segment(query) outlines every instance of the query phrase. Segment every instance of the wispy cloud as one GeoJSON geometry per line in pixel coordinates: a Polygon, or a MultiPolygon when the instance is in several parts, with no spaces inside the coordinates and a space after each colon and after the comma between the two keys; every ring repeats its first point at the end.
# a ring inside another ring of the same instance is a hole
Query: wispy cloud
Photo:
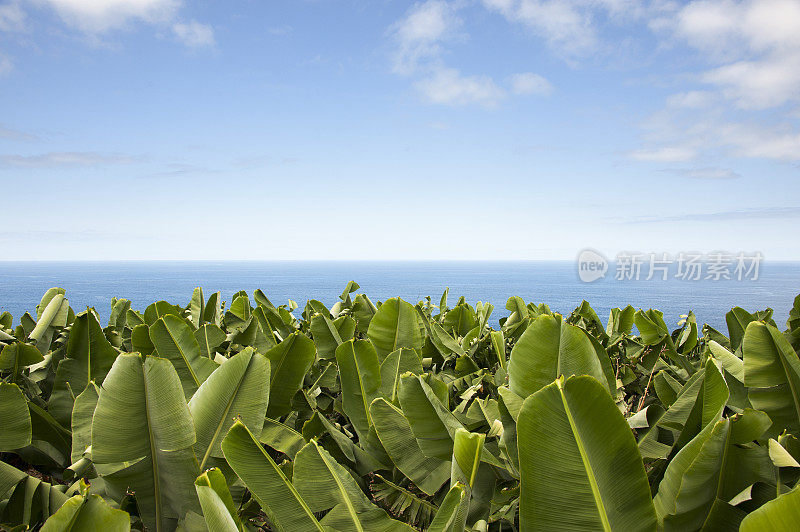
{"type": "Polygon", "coordinates": [[[192,178],[200,176],[220,173],[220,170],[198,165],[183,163],[168,163],[163,170],[140,176],[139,179],[159,179],[180,178],[187,177],[192,178]]]}
{"type": "Polygon", "coordinates": [[[429,0],[422,3],[416,4],[409,9],[405,16],[390,27],[390,31],[399,46],[395,52],[393,70],[398,73],[405,74],[413,73],[421,66],[421,62],[437,59],[442,51],[442,42],[453,39],[462,23],[455,4],[441,0],[429,0]]]}
{"type": "Polygon", "coordinates": [[[479,104],[489,106],[495,105],[506,96],[506,92],[501,88],[488,76],[464,76],[455,68],[441,68],[434,71],[431,75],[416,82],[415,86],[426,101],[436,104],[457,105],[479,104]]]}
{"type": "Polygon", "coordinates": [[[800,160],[800,129],[787,108],[800,106],[800,3],[796,0],[696,0],[683,5],[676,5],[651,22],[651,27],[673,45],[688,45],[697,64],[705,65],[698,71],[685,73],[687,78],[699,84],[702,88],[677,93],[667,98],[664,110],[654,115],[646,126],[645,142],[666,150],[677,145],[687,147],[700,156],[720,151],[729,156],[794,161],[800,160]]]}
{"type": "Polygon", "coordinates": [[[461,31],[463,23],[460,13],[465,4],[459,1],[430,0],[413,5],[402,18],[391,26],[389,30],[396,44],[392,68],[395,73],[417,78],[413,85],[424,101],[434,104],[460,106],[475,104],[491,108],[510,95],[548,95],[553,89],[549,81],[541,76],[530,72],[513,74],[508,79],[508,88],[503,87],[488,75],[463,73],[461,69],[447,65],[443,59],[445,45],[466,37],[461,31]]]}
{"type": "Polygon", "coordinates": [[[779,105],[800,97],[800,4],[795,0],[748,0],[741,2],[726,0],[704,0],[691,2],[680,9],[674,20],[674,34],[703,54],[706,61],[721,64],[700,76],[703,82],[720,87],[722,94],[744,109],[763,109],[779,105]]]}
{"type": "Polygon", "coordinates": [[[69,231],[33,230],[11,231],[0,231],[0,241],[23,242],[80,242],[130,240],[149,240],[158,238],[157,235],[140,232],[135,233],[111,232],[87,229],[88,230],[69,231]]]}
{"type": "Polygon", "coordinates": [[[700,168],[675,168],[665,169],[664,172],[670,173],[679,176],[693,179],[708,180],[720,180],[741,178],[740,174],[730,169],[714,167],[702,167],[700,168]]]}
{"type": "Polygon", "coordinates": [[[292,33],[293,27],[289,25],[285,25],[281,26],[277,26],[266,29],[268,33],[275,36],[283,36],[292,33]]]}
{"type": "Polygon", "coordinates": [[[0,124],[0,139],[16,141],[37,141],[41,138],[33,134],[12,128],[7,126],[3,124],[0,124]]]}
{"type": "Polygon", "coordinates": [[[631,159],[644,162],[683,162],[691,160],[695,157],[695,151],[689,147],[671,146],[665,146],[665,147],[642,149],[632,151],[628,154],[631,159]]]}
{"type": "Polygon", "coordinates": [[[6,4],[0,5],[0,31],[7,32],[20,32],[25,30],[26,15],[20,5],[20,1],[12,1],[6,4]]]}
{"type": "Polygon", "coordinates": [[[29,155],[0,155],[0,165],[9,167],[32,168],[85,167],[133,163],[140,159],[128,155],[112,154],[107,154],[96,152],[52,152],[43,154],[29,155]]]}
{"type": "Polygon", "coordinates": [[[13,70],[14,65],[11,59],[5,55],[0,51],[0,76],[4,75],[13,70]]]}
{"type": "MultiPolygon", "coordinates": [[[[101,42],[111,31],[128,29],[137,23],[151,25],[161,30],[171,30],[178,41],[193,49],[214,47],[216,43],[213,28],[209,25],[194,20],[182,21],[179,13],[184,4],[184,0],[33,0],[32,3],[51,8],[66,25],[87,35],[91,40],[101,42]]],[[[9,4],[10,7],[0,6],[0,31],[5,26],[23,26],[26,16],[20,6],[20,2],[16,1],[9,4]]]]}
{"type": "Polygon", "coordinates": [[[592,13],[589,3],[566,0],[555,1],[525,0],[483,0],[484,7],[501,14],[510,22],[522,25],[545,40],[551,48],[559,54],[571,58],[589,56],[597,47],[598,39],[596,27],[592,22],[592,13]]]}
{"type": "Polygon", "coordinates": [[[214,47],[216,42],[213,28],[209,25],[200,23],[194,20],[187,23],[177,23],[173,25],[172,29],[179,41],[191,48],[197,49],[202,48],[214,47]]]}
{"type": "Polygon", "coordinates": [[[450,125],[448,123],[437,121],[433,121],[435,122],[430,122],[426,124],[428,128],[438,130],[444,131],[450,129],[450,125]]]}
{"type": "Polygon", "coordinates": [[[547,79],[540,75],[530,72],[513,74],[510,78],[510,87],[512,92],[517,95],[534,95],[547,96],[553,92],[553,85],[547,79]]]}
{"type": "Polygon", "coordinates": [[[269,166],[274,166],[295,164],[301,162],[302,158],[289,156],[278,157],[270,155],[254,155],[252,156],[242,157],[237,159],[232,162],[233,166],[241,168],[255,168],[269,166]]]}
{"type": "Polygon", "coordinates": [[[620,221],[620,223],[627,224],[641,224],[671,222],[693,222],[716,221],[755,220],[779,219],[800,217],[800,207],[778,207],[774,208],[745,209],[702,213],[689,213],[676,215],[654,216],[644,216],[631,218],[620,221]]]}
{"type": "Polygon", "coordinates": [[[88,33],[103,33],[113,29],[119,29],[134,21],[139,21],[149,23],[166,23],[175,18],[182,3],[180,0],[37,0],[41,4],[47,5],[55,10],[65,23],[88,33]]]}

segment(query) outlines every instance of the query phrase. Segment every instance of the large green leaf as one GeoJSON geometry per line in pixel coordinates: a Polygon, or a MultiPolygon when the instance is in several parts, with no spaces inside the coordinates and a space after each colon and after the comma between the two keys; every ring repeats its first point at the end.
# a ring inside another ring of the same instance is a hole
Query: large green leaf
{"type": "Polygon", "coordinates": [[[680,449],[700,432],[705,426],[718,420],[729,398],[729,392],[725,381],[715,364],[709,362],[703,371],[698,371],[688,379],[669,408],[639,440],[639,450],[644,458],[666,458],[675,451],[680,449]]]}
{"type": "Polygon", "coordinates": [[[418,487],[427,494],[434,495],[450,477],[450,462],[438,458],[428,457],[423,454],[407,420],[400,409],[383,398],[377,398],[371,403],[370,410],[376,432],[383,447],[397,468],[418,487]]]}
{"type": "Polygon", "coordinates": [[[552,382],[559,376],[590,375],[602,383],[608,383],[603,367],[591,342],[583,331],[577,327],[566,323],[561,318],[543,314],[533,321],[519,339],[512,350],[508,365],[509,387],[516,394],[524,398],[552,382]]]}
{"type": "Polygon", "coordinates": [[[506,369],[506,342],[502,331],[493,331],[490,333],[491,343],[499,364],[501,368],[506,369]]]}
{"type": "Polygon", "coordinates": [[[43,360],[43,355],[36,347],[28,344],[20,343],[12,343],[4,347],[0,353],[0,372],[10,371],[11,375],[11,380],[16,381],[21,369],[38,363],[43,360]]]}
{"type": "Polygon", "coordinates": [[[210,532],[243,532],[244,528],[238,514],[224,476],[219,469],[213,468],[200,475],[195,482],[195,487],[206,524],[210,532]]]}
{"type": "Polygon", "coordinates": [[[199,345],[189,324],[183,319],[172,314],[167,314],[155,321],[150,327],[149,334],[157,356],[168,359],[174,366],[180,378],[187,399],[190,399],[197,389],[217,367],[216,363],[201,354],[199,345]]]}
{"type": "Polygon", "coordinates": [[[265,418],[264,425],[258,440],[276,450],[285,454],[291,458],[307,443],[302,434],[288,426],[270,418],[265,418]]]}
{"type": "Polygon", "coordinates": [[[263,427],[269,396],[270,361],[250,348],[246,349],[229,359],[213,372],[200,387],[189,402],[189,407],[194,423],[197,439],[195,449],[202,471],[210,457],[223,457],[220,443],[237,418],[253,432],[260,434],[263,427]]]}
{"type": "Polygon", "coordinates": [[[0,496],[5,496],[11,489],[28,476],[26,473],[0,460],[0,496]]]}
{"type": "Polygon", "coordinates": [[[423,372],[423,368],[420,358],[414,350],[402,348],[389,354],[383,361],[380,366],[381,382],[381,393],[391,402],[399,405],[397,396],[400,383],[400,378],[404,373],[409,372],[419,375],[423,372]]]}
{"type": "Polygon", "coordinates": [[[170,315],[175,316],[182,319],[184,315],[184,310],[181,306],[174,305],[166,301],[161,300],[150,304],[145,310],[143,318],[145,323],[150,326],[154,324],[159,319],[165,316],[170,315]]]}
{"type": "Polygon", "coordinates": [[[408,420],[422,452],[427,456],[446,461],[450,460],[452,454],[453,442],[456,430],[464,427],[443,403],[423,377],[405,373],[401,378],[399,397],[403,413],[408,420]]]}
{"type": "Polygon", "coordinates": [[[194,428],[178,374],[168,360],[151,356],[145,357],[135,354],[125,354],[118,357],[107,376],[95,410],[92,427],[92,458],[99,472],[110,486],[122,493],[128,488],[134,491],[142,520],[149,528],[159,531],[173,529],[178,518],[190,509],[199,510],[196,494],[187,489],[198,475],[198,466],[192,447],[196,441],[194,428]]]}
{"type": "Polygon", "coordinates": [[[92,421],[101,389],[91,381],[86,387],[75,399],[71,417],[72,442],[71,455],[71,462],[75,463],[81,458],[91,444],[91,437],[92,421]]]}
{"type": "Polygon", "coordinates": [[[757,482],[775,483],[774,471],[767,450],[761,447],[743,445],[761,436],[768,425],[760,422],[761,414],[751,410],[744,415],[710,423],[669,462],[654,502],[659,519],[667,531],[695,530],[701,528],[709,518],[716,501],[727,502],[744,489],[757,482]]]}
{"type": "Polygon", "coordinates": [[[468,522],[472,493],[481,462],[481,456],[486,435],[478,433],[471,433],[464,429],[458,429],[455,435],[452,464],[451,487],[455,487],[459,484],[465,486],[466,496],[461,499],[455,521],[455,530],[461,530],[468,522]]]}
{"type": "Polygon", "coordinates": [[[275,419],[291,411],[291,401],[297,391],[301,388],[304,378],[314,361],[316,353],[316,349],[312,340],[298,332],[294,332],[278,345],[265,353],[266,358],[270,360],[271,366],[269,406],[267,412],[267,416],[275,419]]]}
{"type": "Polygon", "coordinates": [[[466,495],[466,491],[463,485],[456,483],[448,492],[441,504],[434,519],[428,529],[428,532],[461,532],[457,526],[460,524],[457,518],[459,509],[462,501],[466,495]]]}
{"type": "Polygon", "coordinates": [[[354,319],[348,316],[343,316],[334,320],[323,314],[319,313],[312,316],[310,323],[310,330],[317,348],[318,354],[320,358],[327,359],[333,358],[336,350],[339,345],[353,337],[355,331],[356,323],[354,319]]]}
{"type": "Polygon", "coordinates": [[[520,530],[655,530],[656,516],[644,467],[630,428],[601,381],[589,376],[578,376],[564,380],[560,378],[527,398],[520,412],[517,424],[521,479],[520,530]]]}
{"type": "Polygon", "coordinates": [[[324,531],[309,506],[283,472],[245,425],[236,421],[222,442],[222,449],[227,462],[251,492],[271,521],[279,530],[287,532],[311,530],[324,531]]]}
{"type": "Polygon", "coordinates": [[[634,318],[635,323],[641,334],[641,339],[644,344],[664,354],[674,363],[690,374],[694,373],[695,369],[684,354],[678,353],[675,346],[668,328],[663,318],[663,313],[654,309],[650,309],[646,311],[640,310],[635,313],[634,318]]]}
{"type": "Polygon", "coordinates": [[[225,333],[216,325],[212,323],[208,323],[203,325],[193,333],[194,336],[197,341],[203,356],[213,360],[215,357],[216,350],[226,339],[225,333]]]}
{"type": "Polygon", "coordinates": [[[800,522],[800,485],[787,493],[783,494],[750,513],[741,523],[740,532],[792,532],[796,531],[800,522]]]}
{"type": "Polygon", "coordinates": [[[102,383],[117,356],[118,352],[107,339],[93,311],[88,310],[76,316],[71,329],[67,345],[66,357],[59,362],[55,380],[53,396],[50,401],[50,411],[54,413],[60,409],[64,409],[62,416],[58,416],[65,424],[72,410],[72,394],[78,394],[92,381],[98,384],[102,383]]]}
{"type": "Polygon", "coordinates": [[[370,403],[380,394],[381,380],[381,373],[376,350],[368,340],[349,340],[338,347],[335,352],[341,384],[343,409],[357,433],[360,440],[364,441],[372,423],[369,410],[370,403]]]}
{"type": "Polygon", "coordinates": [[[478,321],[477,315],[472,307],[465,303],[458,305],[446,313],[443,322],[444,328],[451,331],[458,337],[463,337],[477,325],[478,321]]]}
{"type": "Polygon", "coordinates": [[[385,511],[374,506],[362,491],[351,474],[314,440],[313,440],[296,454],[293,469],[293,482],[298,491],[309,504],[314,511],[322,511],[333,508],[320,523],[343,532],[355,531],[360,532],[377,530],[386,531],[413,531],[410,526],[390,518],[385,511]]]}
{"type": "Polygon", "coordinates": [[[201,287],[196,287],[193,292],[189,307],[190,310],[191,320],[194,327],[196,329],[202,326],[205,318],[205,301],[203,291],[201,287]]]}
{"type": "Polygon", "coordinates": [[[32,440],[32,430],[30,414],[26,398],[18,386],[12,383],[0,382],[0,428],[0,451],[9,451],[29,445],[32,440]]]}
{"type": "Polygon", "coordinates": [[[52,485],[0,461],[0,496],[8,495],[7,499],[0,506],[0,523],[13,526],[21,525],[19,529],[13,530],[27,530],[35,527],[53,514],[70,498],[62,492],[64,486],[52,485]]]}
{"type": "Polygon", "coordinates": [[[744,383],[748,388],[748,396],[753,407],[767,413],[773,422],[773,426],[768,433],[768,437],[775,437],[784,430],[794,434],[800,433],[800,359],[783,334],[773,326],[757,321],[752,321],[747,326],[742,344],[744,359],[744,383]]]}
{"type": "Polygon", "coordinates": [[[59,288],[53,288],[46,293],[37,309],[38,319],[34,328],[30,333],[29,337],[35,344],[38,350],[43,353],[47,353],[55,330],[66,326],[69,315],[69,307],[68,300],[64,297],[65,291],[59,288]]]}
{"type": "Polygon", "coordinates": [[[710,340],[708,343],[709,350],[714,358],[720,361],[726,371],[741,382],[744,382],[744,365],[743,360],[734,354],[714,340],[710,340]]]}
{"type": "Polygon", "coordinates": [[[390,353],[400,348],[421,349],[424,342],[425,327],[415,308],[410,304],[399,298],[391,298],[382,304],[369,323],[368,335],[375,347],[381,361],[390,353]]]}
{"type": "Polygon", "coordinates": [[[44,464],[54,466],[65,467],[69,465],[71,448],[70,443],[70,431],[62,425],[47,411],[40,407],[37,403],[29,401],[28,406],[31,418],[32,438],[31,446],[16,451],[29,463],[44,464]]]}
{"type": "Polygon", "coordinates": [[[82,495],[78,494],[68,500],[51,516],[47,520],[41,529],[42,532],[73,532],[92,531],[115,532],[128,532],[131,528],[130,517],[127,512],[113,508],[97,494],[82,495]]]}
{"type": "Polygon", "coordinates": [[[757,320],[757,317],[740,307],[734,307],[725,316],[730,338],[731,349],[734,353],[742,346],[742,342],[747,328],[750,323],[757,320]]]}

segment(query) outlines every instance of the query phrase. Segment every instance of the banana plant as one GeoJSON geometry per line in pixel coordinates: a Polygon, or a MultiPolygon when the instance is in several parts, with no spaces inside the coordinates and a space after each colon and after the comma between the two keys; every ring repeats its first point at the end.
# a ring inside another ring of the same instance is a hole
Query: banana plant
{"type": "Polygon", "coordinates": [[[2,529],[185,531],[247,530],[495,532],[506,530],[663,530],[716,531],[796,529],[800,465],[800,295],[795,300],[784,329],[776,323],[774,311],[734,308],[726,315],[727,333],[699,323],[690,309],[679,318],[623,305],[610,311],[606,325],[586,300],[566,316],[516,296],[508,298],[505,315],[495,318],[492,305],[454,297],[446,290],[436,305],[430,297],[414,304],[395,297],[375,304],[351,281],[334,302],[319,299],[275,305],[262,290],[206,297],[199,287],[182,302],[158,301],[145,306],[127,299],[112,299],[106,328],[94,308],[75,314],[63,288],[49,289],[31,312],[18,317],[0,313],[0,522],[2,529]]]}

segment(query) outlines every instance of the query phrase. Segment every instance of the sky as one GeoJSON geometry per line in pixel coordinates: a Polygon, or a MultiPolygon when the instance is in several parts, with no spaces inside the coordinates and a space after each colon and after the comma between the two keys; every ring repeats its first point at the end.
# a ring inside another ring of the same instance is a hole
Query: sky
{"type": "Polygon", "coordinates": [[[619,252],[761,252],[766,260],[800,260],[800,242],[795,233],[800,205],[800,0],[704,0],[689,2],[617,0],[483,0],[373,1],[0,0],[0,260],[226,259],[245,260],[430,260],[569,260],[588,247],[612,256],[619,252]]]}

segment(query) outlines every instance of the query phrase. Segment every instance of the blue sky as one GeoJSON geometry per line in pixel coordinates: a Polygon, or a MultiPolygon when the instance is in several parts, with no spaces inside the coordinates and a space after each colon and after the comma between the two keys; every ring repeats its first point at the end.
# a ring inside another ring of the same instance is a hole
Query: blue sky
{"type": "Polygon", "coordinates": [[[8,259],[572,259],[586,246],[605,252],[761,251],[767,259],[800,259],[800,243],[792,230],[800,217],[800,2],[783,0],[678,2],[619,0],[430,0],[426,2],[360,1],[0,0],[0,258],[8,259]]]}

